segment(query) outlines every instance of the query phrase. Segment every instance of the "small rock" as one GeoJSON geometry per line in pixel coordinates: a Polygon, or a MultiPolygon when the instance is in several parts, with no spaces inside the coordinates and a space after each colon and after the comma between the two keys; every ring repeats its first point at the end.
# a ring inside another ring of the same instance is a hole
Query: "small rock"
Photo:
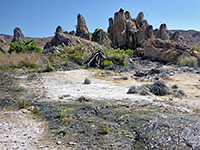
{"type": "Polygon", "coordinates": [[[57,141],[57,144],[60,145],[61,143],[61,141],[57,141]]]}
{"type": "Polygon", "coordinates": [[[127,94],[132,94],[136,93],[136,87],[135,86],[131,86],[128,91],[127,94]]]}
{"type": "Polygon", "coordinates": [[[76,145],[76,143],[72,142],[67,143],[70,145],[76,145]]]}
{"type": "Polygon", "coordinates": [[[176,84],[172,86],[172,89],[176,89],[179,88],[179,85],[176,84]]]}
{"type": "Polygon", "coordinates": [[[174,97],[179,98],[181,99],[185,94],[183,90],[181,90],[177,91],[174,95],[174,97]]]}
{"type": "Polygon", "coordinates": [[[80,102],[91,102],[93,100],[83,97],[85,96],[82,96],[78,98],[77,101],[80,102]]]}
{"type": "Polygon", "coordinates": [[[124,80],[128,80],[128,77],[126,76],[122,76],[121,79],[124,80]]]}
{"type": "Polygon", "coordinates": [[[91,84],[91,79],[90,81],[87,77],[86,79],[85,77],[84,84],[91,84]]]}

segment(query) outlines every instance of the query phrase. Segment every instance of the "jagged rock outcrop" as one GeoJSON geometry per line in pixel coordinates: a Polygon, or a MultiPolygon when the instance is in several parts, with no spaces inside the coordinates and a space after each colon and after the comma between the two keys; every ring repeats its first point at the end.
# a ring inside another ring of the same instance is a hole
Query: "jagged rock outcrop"
{"type": "Polygon", "coordinates": [[[101,29],[97,29],[99,28],[95,29],[94,33],[92,35],[92,39],[91,40],[100,44],[100,45],[109,46],[110,47],[111,46],[111,42],[108,37],[106,32],[105,32],[101,29]]]}
{"type": "Polygon", "coordinates": [[[5,41],[1,36],[0,38],[0,42],[5,43],[6,43],[6,39],[5,41]]]}
{"type": "Polygon", "coordinates": [[[157,32],[156,37],[162,39],[162,40],[166,40],[170,38],[169,37],[167,31],[167,25],[165,24],[161,24],[160,27],[159,31],[157,32]]]}
{"type": "Polygon", "coordinates": [[[178,42],[180,41],[180,33],[181,32],[177,31],[170,37],[170,40],[178,42]]]}
{"type": "Polygon", "coordinates": [[[86,25],[84,17],[80,14],[78,14],[77,19],[76,34],[76,36],[78,36],[82,38],[84,38],[88,40],[90,39],[90,34],[86,25]]]}
{"type": "Polygon", "coordinates": [[[187,47],[182,46],[175,42],[173,42],[169,40],[163,40],[159,38],[155,38],[157,39],[149,39],[145,41],[141,44],[141,46],[144,51],[144,56],[152,58],[155,60],[170,62],[176,62],[179,56],[183,54],[186,50],[187,52],[187,47]]]}
{"type": "Polygon", "coordinates": [[[122,9],[120,9],[118,13],[117,11],[114,16],[114,21],[113,18],[111,18],[109,20],[108,35],[109,38],[112,42],[112,46],[118,48],[130,48],[135,49],[141,42],[144,39],[152,38],[153,36],[153,26],[149,26],[147,20],[144,20],[144,16],[143,12],[140,12],[137,17],[136,20],[132,19],[130,14],[127,10],[124,14],[124,10],[122,9]]]}
{"type": "Polygon", "coordinates": [[[69,32],[69,34],[75,36],[75,31],[73,30],[69,32]]]}
{"type": "Polygon", "coordinates": [[[154,30],[152,25],[149,25],[147,20],[144,19],[144,13],[140,12],[136,18],[137,19],[132,19],[130,14],[129,12],[125,12],[125,14],[123,9],[120,9],[118,13],[117,11],[114,16],[114,20],[113,18],[109,18],[108,36],[112,42],[112,47],[117,48],[122,48],[129,49],[127,48],[135,49],[136,53],[140,56],[142,55],[153,59],[162,61],[171,62],[171,61],[175,62],[178,60],[179,56],[183,54],[185,52],[192,53],[188,50],[191,49],[183,43],[180,42],[180,34],[179,32],[175,32],[170,38],[167,31],[167,25],[165,24],[161,24],[159,29],[154,30]]]}
{"type": "Polygon", "coordinates": [[[92,53],[92,55],[83,63],[85,64],[89,67],[96,67],[101,68],[101,64],[105,59],[105,55],[103,51],[99,50],[97,51],[92,53]]]}
{"type": "Polygon", "coordinates": [[[57,47],[59,45],[63,46],[74,45],[72,41],[67,37],[65,33],[63,33],[63,30],[61,26],[58,26],[56,29],[55,35],[51,41],[52,42],[47,42],[44,47],[44,49],[47,49],[53,47],[57,47]]]}
{"type": "Polygon", "coordinates": [[[19,42],[24,39],[24,36],[20,28],[18,27],[17,27],[12,31],[14,32],[14,36],[12,40],[12,42],[19,42]]]}

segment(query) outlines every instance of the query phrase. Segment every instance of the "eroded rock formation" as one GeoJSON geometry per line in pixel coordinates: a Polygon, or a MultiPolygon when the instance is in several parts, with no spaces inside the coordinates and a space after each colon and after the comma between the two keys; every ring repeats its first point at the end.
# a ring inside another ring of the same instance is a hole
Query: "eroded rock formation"
{"type": "Polygon", "coordinates": [[[84,38],[88,40],[90,39],[90,34],[86,25],[84,17],[80,14],[78,14],[77,19],[76,34],[76,36],[78,36],[82,38],[84,38]]]}
{"type": "Polygon", "coordinates": [[[73,43],[65,34],[64,32],[63,34],[63,30],[61,26],[58,26],[56,29],[55,35],[51,41],[52,42],[47,42],[44,47],[44,49],[47,49],[54,46],[57,47],[59,45],[63,46],[67,46],[71,44],[72,46],[73,44],[73,43]]]}
{"type": "Polygon", "coordinates": [[[188,47],[179,42],[180,40],[180,36],[179,32],[175,32],[170,38],[167,31],[167,25],[165,24],[161,24],[159,29],[154,30],[152,25],[149,25],[147,20],[144,19],[144,13],[142,12],[139,13],[136,19],[132,19],[130,13],[126,11],[125,14],[123,9],[120,9],[119,12],[115,12],[114,18],[109,18],[108,36],[112,43],[111,45],[115,48],[136,49],[139,54],[144,56],[163,61],[169,62],[173,61],[177,61],[177,58],[185,52],[186,52],[190,51],[188,47]]]}
{"type": "Polygon", "coordinates": [[[18,27],[17,27],[12,31],[14,32],[14,36],[12,40],[12,42],[19,42],[24,39],[24,36],[20,28],[18,27]]]}

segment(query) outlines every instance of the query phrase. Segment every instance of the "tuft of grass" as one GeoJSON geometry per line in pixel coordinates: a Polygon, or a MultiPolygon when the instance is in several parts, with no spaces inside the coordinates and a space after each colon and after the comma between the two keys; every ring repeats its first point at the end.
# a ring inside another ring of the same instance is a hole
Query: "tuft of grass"
{"type": "Polygon", "coordinates": [[[64,126],[60,126],[57,132],[57,134],[61,134],[65,135],[67,132],[68,127],[67,129],[67,127],[63,125],[64,126]]]}
{"type": "Polygon", "coordinates": [[[54,71],[54,67],[52,66],[51,65],[50,61],[48,59],[47,64],[45,71],[46,72],[50,72],[54,71]]]}
{"type": "Polygon", "coordinates": [[[126,60],[127,56],[124,50],[118,49],[120,48],[116,49],[111,48],[106,50],[105,51],[105,52],[107,59],[111,61],[115,64],[123,66],[126,66],[126,60]]]}
{"type": "Polygon", "coordinates": [[[152,85],[150,84],[144,84],[144,86],[150,89],[152,85]]]}
{"type": "Polygon", "coordinates": [[[192,56],[191,55],[187,53],[183,53],[178,59],[179,64],[182,66],[187,66],[191,67],[195,66],[195,64],[197,60],[197,58],[192,56]]]}
{"type": "Polygon", "coordinates": [[[24,92],[25,90],[26,89],[22,87],[19,87],[15,90],[18,92],[24,92]]]}
{"type": "Polygon", "coordinates": [[[18,101],[17,106],[18,104],[19,109],[26,109],[27,107],[26,102],[23,98],[23,100],[18,101]]]}
{"type": "Polygon", "coordinates": [[[1,54],[0,52],[0,69],[2,70],[6,70],[20,68],[24,67],[29,68],[37,68],[42,67],[44,66],[43,59],[44,61],[44,56],[42,54],[36,53],[29,54],[21,53],[17,53],[13,52],[12,54],[1,54]]]}
{"type": "Polygon", "coordinates": [[[99,123],[99,126],[100,134],[109,134],[110,133],[110,129],[105,125],[101,123],[99,123]]]}
{"type": "Polygon", "coordinates": [[[114,63],[112,61],[108,60],[104,60],[101,65],[102,67],[106,67],[112,65],[114,63]]]}
{"type": "Polygon", "coordinates": [[[38,115],[39,113],[39,108],[38,107],[34,107],[33,112],[33,113],[38,115]]]}

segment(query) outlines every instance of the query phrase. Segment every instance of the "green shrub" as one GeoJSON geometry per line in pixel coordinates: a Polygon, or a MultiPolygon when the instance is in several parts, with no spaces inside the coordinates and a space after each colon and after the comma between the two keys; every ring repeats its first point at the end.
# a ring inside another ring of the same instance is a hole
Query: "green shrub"
{"type": "Polygon", "coordinates": [[[150,84],[144,84],[144,86],[150,89],[152,85],[150,84]]]}
{"type": "Polygon", "coordinates": [[[183,53],[178,59],[179,64],[182,66],[186,66],[193,67],[195,64],[197,60],[197,58],[192,56],[191,55],[187,53],[183,53]]]}
{"type": "Polygon", "coordinates": [[[38,115],[39,114],[39,110],[38,107],[34,107],[33,112],[33,113],[38,115]]]}
{"type": "Polygon", "coordinates": [[[46,72],[50,72],[54,71],[54,67],[50,65],[52,64],[48,61],[50,60],[47,61],[47,65],[45,71],[46,72]]]}
{"type": "Polygon", "coordinates": [[[126,57],[127,57],[124,51],[125,50],[117,49],[111,49],[113,48],[106,50],[106,53],[105,51],[108,60],[112,61],[113,63],[118,65],[125,66],[126,64],[126,57]]]}
{"type": "Polygon", "coordinates": [[[58,130],[58,134],[61,134],[61,132],[64,136],[67,132],[67,129],[69,129],[65,126],[60,126],[58,130]]]}
{"type": "Polygon", "coordinates": [[[125,49],[125,53],[131,57],[135,56],[134,55],[134,51],[130,49],[127,49],[126,51],[125,49]]]}
{"type": "Polygon", "coordinates": [[[18,92],[24,92],[25,90],[23,87],[19,87],[15,90],[18,92]]]}
{"type": "Polygon", "coordinates": [[[17,102],[19,109],[26,109],[27,107],[26,102],[23,98],[23,100],[18,101],[18,104],[17,102]]]}
{"type": "Polygon", "coordinates": [[[114,63],[112,61],[108,60],[104,60],[101,65],[102,67],[106,67],[112,65],[114,63]]]}
{"type": "MultiPolygon", "coordinates": [[[[99,35],[100,29],[98,28],[96,28],[92,35],[92,36],[91,40],[96,42],[99,41],[99,37],[100,39],[99,35]]],[[[108,33],[104,32],[104,37],[106,41],[107,39],[107,34],[108,33]]]]}
{"type": "Polygon", "coordinates": [[[109,134],[110,132],[109,128],[103,124],[101,123],[99,123],[99,129],[101,134],[109,134]]]}
{"type": "Polygon", "coordinates": [[[15,42],[10,44],[10,48],[8,52],[9,53],[15,52],[14,51],[18,53],[19,52],[29,53],[36,52],[41,52],[42,50],[41,48],[37,47],[37,46],[34,41],[35,40],[30,40],[26,41],[24,40],[21,42],[15,42]]]}

